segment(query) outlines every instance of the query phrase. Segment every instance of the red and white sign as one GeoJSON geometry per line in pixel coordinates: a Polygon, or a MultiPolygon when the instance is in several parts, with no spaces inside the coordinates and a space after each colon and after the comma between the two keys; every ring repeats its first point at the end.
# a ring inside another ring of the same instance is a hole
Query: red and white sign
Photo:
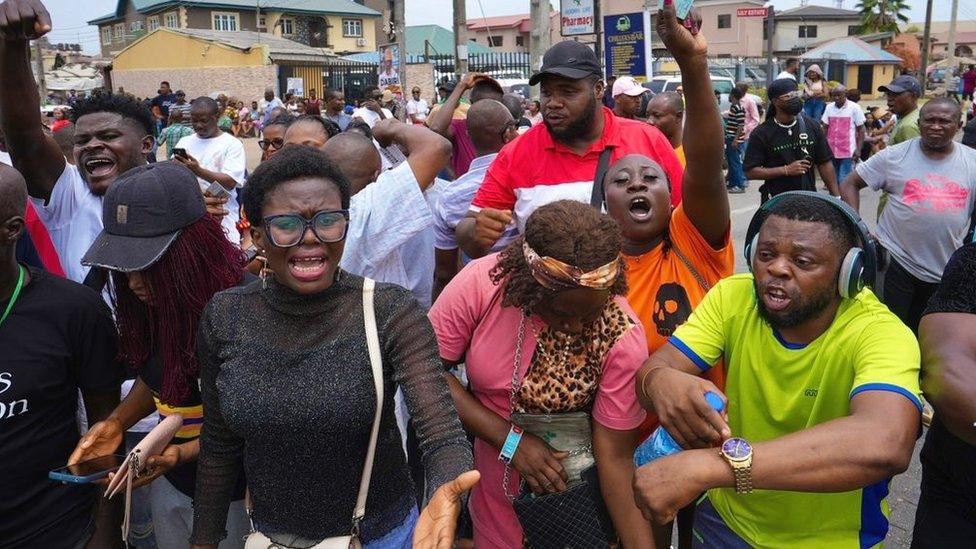
{"type": "Polygon", "coordinates": [[[756,8],[737,8],[737,17],[767,17],[768,13],[768,8],[764,7],[760,7],[756,8]]]}

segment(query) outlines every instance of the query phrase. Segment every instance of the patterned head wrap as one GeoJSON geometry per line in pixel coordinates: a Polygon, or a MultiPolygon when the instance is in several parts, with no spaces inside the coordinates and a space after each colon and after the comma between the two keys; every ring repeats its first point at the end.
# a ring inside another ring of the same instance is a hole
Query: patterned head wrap
{"type": "Polygon", "coordinates": [[[523,241],[523,253],[533,276],[538,283],[547,288],[555,291],[578,288],[587,288],[601,290],[611,289],[620,274],[620,262],[619,257],[604,265],[587,272],[583,271],[577,267],[548,256],[541,256],[530,247],[528,243],[523,241]]]}

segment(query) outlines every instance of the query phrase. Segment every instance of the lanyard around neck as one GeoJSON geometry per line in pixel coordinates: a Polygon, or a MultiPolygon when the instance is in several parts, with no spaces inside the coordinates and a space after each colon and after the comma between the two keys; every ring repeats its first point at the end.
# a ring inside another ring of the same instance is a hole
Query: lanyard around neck
{"type": "Polygon", "coordinates": [[[18,279],[16,285],[2,316],[0,316],[0,325],[2,325],[9,315],[23,287],[25,275],[25,270],[23,266],[18,265],[19,271],[18,279]]]}

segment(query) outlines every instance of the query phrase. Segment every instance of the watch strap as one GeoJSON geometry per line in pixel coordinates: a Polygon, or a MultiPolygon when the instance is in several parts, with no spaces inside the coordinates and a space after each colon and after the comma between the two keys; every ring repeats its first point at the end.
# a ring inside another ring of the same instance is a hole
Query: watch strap
{"type": "Polygon", "coordinates": [[[736,493],[744,494],[745,493],[751,493],[753,490],[751,463],[751,459],[747,462],[730,463],[732,466],[735,484],[736,493]]]}

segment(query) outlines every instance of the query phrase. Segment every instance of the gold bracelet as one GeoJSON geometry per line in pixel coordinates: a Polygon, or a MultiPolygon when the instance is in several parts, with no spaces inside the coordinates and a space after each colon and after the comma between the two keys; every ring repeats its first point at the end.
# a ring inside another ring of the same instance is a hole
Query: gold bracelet
{"type": "Polygon", "coordinates": [[[661,366],[657,367],[651,368],[644,373],[641,379],[639,387],[641,393],[645,399],[650,399],[649,395],[646,392],[645,387],[645,383],[648,376],[651,373],[662,368],[661,366]]]}

